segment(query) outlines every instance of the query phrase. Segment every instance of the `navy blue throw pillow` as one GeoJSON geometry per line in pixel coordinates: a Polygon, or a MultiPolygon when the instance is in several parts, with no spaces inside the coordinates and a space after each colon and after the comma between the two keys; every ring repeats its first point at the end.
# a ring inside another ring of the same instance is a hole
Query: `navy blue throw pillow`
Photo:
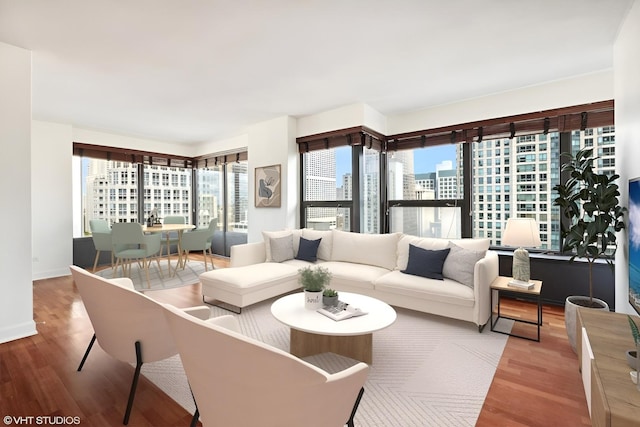
{"type": "Polygon", "coordinates": [[[317,261],[317,254],[320,243],[322,239],[310,240],[300,237],[298,253],[295,259],[313,262],[317,261]]]}
{"type": "Polygon", "coordinates": [[[439,250],[429,250],[418,247],[414,245],[410,245],[409,250],[409,254],[407,268],[401,271],[403,273],[434,279],[443,280],[443,269],[444,263],[450,251],[450,248],[439,250]]]}

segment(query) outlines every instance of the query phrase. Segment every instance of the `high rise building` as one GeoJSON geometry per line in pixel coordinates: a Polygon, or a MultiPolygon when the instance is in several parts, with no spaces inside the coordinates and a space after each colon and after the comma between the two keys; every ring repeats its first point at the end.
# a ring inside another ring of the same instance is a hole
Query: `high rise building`
{"type": "MultiPolygon", "coordinates": [[[[335,149],[314,151],[305,155],[305,196],[307,201],[314,201],[337,200],[336,163],[335,149]]],[[[336,209],[328,208],[309,208],[306,213],[306,220],[309,227],[319,229],[328,229],[336,227],[336,209]]],[[[343,184],[342,192],[346,191],[343,184]]]]}
{"type": "MultiPolygon", "coordinates": [[[[503,227],[509,217],[526,217],[535,219],[539,225],[542,249],[560,250],[560,215],[559,208],[553,206],[553,187],[559,183],[560,157],[559,133],[549,133],[483,141],[472,145],[473,159],[473,228],[474,236],[491,238],[491,245],[501,245],[503,227]]],[[[615,130],[613,126],[571,132],[571,148],[573,152],[591,146],[598,158],[593,170],[610,174],[615,173],[615,130]]]]}
{"type": "MultiPolygon", "coordinates": [[[[84,215],[85,230],[89,230],[88,223],[89,219],[107,219],[110,223],[121,222],[138,222],[138,198],[137,165],[129,162],[112,161],[96,159],[87,159],[85,180],[84,215]]],[[[152,165],[145,165],[143,170],[144,182],[144,219],[155,207],[160,218],[170,215],[184,215],[186,222],[191,220],[191,169],[152,165]]]]}

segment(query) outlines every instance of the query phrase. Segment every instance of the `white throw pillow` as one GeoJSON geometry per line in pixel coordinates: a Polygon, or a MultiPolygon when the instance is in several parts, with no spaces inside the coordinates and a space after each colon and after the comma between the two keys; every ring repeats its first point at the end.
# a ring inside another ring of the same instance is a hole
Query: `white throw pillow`
{"type": "Polygon", "coordinates": [[[395,268],[396,264],[397,248],[399,233],[385,234],[366,234],[333,230],[332,261],[341,261],[376,266],[391,270],[395,268]]]}
{"type": "Polygon", "coordinates": [[[266,261],[271,263],[273,260],[271,253],[271,249],[270,238],[276,238],[292,235],[293,245],[294,257],[296,256],[298,251],[300,238],[302,234],[303,230],[297,229],[291,230],[285,229],[287,230],[273,231],[262,231],[263,239],[265,243],[266,261]]]}
{"type": "Polygon", "coordinates": [[[270,245],[272,261],[275,262],[281,262],[293,259],[295,255],[294,256],[293,244],[293,240],[292,233],[288,235],[283,237],[275,238],[270,238],[270,245]]]}
{"type": "Polygon", "coordinates": [[[270,238],[278,238],[288,236],[292,236],[292,230],[281,230],[279,231],[264,231],[262,232],[264,243],[265,241],[266,261],[271,263],[273,260],[271,252],[271,245],[270,238]]]}
{"type": "Polygon", "coordinates": [[[490,244],[490,238],[463,238],[461,239],[450,239],[450,243],[451,242],[458,246],[462,248],[480,252],[489,250],[490,244]]]}

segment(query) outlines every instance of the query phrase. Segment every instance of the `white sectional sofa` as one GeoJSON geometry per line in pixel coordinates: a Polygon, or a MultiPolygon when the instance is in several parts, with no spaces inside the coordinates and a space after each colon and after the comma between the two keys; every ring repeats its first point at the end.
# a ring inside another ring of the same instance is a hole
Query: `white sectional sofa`
{"type": "Polygon", "coordinates": [[[298,270],[309,265],[322,265],[332,273],[331,287],[340,291],[354,292],[375,297],[392,305],[476,323],[481,331],[490,318],[490,284],[498,275],[498,253],[489,251],[489,239],[450,239],[422,238],[399,233],[389,234],[360,234],[335,230],[327,231],[304,229],[262,233],[265,241],[232,246],[230,268],[205,272],[200,276],[204,301],[229,304],[240,309],[260,301],[298,289],[298,270]],[[424,278],[422,269],[434,269],[436,276],[440,267],[443,279],[424,278]],[[313,262],[295,258],[300,257],[309,259],[309,247],[317,244],[317,260],[313,262]],[[446,255],[443,264],[436,259],[446,255]],[[409,269],[412,274],[402,272],[409,269]]]}

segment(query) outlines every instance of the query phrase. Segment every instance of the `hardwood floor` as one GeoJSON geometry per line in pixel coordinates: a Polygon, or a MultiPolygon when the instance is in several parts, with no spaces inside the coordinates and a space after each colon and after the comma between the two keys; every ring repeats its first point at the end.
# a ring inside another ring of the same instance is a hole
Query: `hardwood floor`
{"type": "MultiPolygon", "coordinates": [[[[0,415],[14,417],[60,416],[65,417],[78,417],[82,426],[121,426],[133,371],[130,365],[116,361],[95,345],[81,373],[76,371],[93,331],[71,277],[34,281],[34,318],[37,323],[38,335],[0,344],[0,415]]],[[[577,357],[570,348],[565,333],[562,307],[544,306],[540,344],[510,336],[476,426],[591,426],[578,367],[577,357]]],[[[138,388],[129,426],[188,426],[192,416],[142,375],[138,388]]],[[[148,292],[150,297],[182,307],[201,304],[200,284],[171,290],[148,292]]],[[[535,317],[535,306],[524,302],[503,300],[503,309],[513,316],[535,317]]],[[[224,259],[215,259],[216,267],[225,267],[229,263],[224,259]]],[[[202,256],[191,255],[194,260],[202,256]]],[[[491,333],[487,328],[483,334],[491,333]]]]}
{"type": "MultiPolygon", "coordinates": [[[[509,426],[591,426],[588,410],[581,378],[578,368],[578,358],[571,348],[566,336],[563,307],[548,305],[543,305],[543,325],[541,329],[541,342],[536,342],[514,337],[509,338],[476,425],[480,427],[509,426]]],[[[509,316],[534,320],[536,315],[536,306],[532,303],[513,300],[503,300],[502,308],[509,316]]],[[[515,323],[513,332],[530,336],[535,326],[515,323]]]]}

